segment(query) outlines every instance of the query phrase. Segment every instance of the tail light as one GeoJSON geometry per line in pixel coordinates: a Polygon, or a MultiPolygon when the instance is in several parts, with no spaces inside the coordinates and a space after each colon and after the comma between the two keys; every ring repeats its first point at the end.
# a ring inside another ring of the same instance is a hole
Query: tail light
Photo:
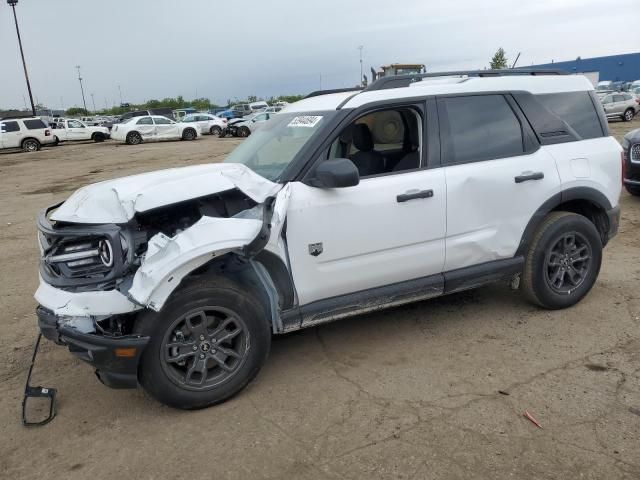
{"type": "Polygon", "coordinates": [[[51,131],[49,129],[45,129],[45,136],[49,136],[51,135],[51,131]]]}

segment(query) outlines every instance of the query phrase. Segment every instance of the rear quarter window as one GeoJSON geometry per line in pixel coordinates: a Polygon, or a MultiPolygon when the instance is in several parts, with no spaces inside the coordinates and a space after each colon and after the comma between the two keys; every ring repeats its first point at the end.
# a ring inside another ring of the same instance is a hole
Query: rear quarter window
{"type": "Polygon", "coordinates": [[[38,129],[43,129],[48,127],[46,125],[42,120],[38,119],[31,119],[29,120],[24,120],[23,122],[27,129],[31,130],[38,129]]]}
{"type": "Polygon", "coordinates": [[[545,107],[569,125],[583,139],[588,139],[602,137],[603,133],[597,112],[588,92],[566,92],[564,93],[542,94],[535,96],[545,107]]]}
{"type": "Polygon", "coordinates": [[[7,121],[5,122],[0,122],[0,132],[5,133],[20,131],[20,127],[17,121],[7,121]]]}

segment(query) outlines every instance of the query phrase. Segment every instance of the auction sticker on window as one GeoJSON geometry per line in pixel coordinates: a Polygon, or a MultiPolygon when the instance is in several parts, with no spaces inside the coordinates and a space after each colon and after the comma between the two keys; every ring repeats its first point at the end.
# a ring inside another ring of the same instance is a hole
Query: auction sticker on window
{"type": "Polygon", "coordinates": [[[320,116],[297,116],[291,120],[287,127],[299,127],[312,128],[316,126],[320,121],[324,117],[320,116]]]}

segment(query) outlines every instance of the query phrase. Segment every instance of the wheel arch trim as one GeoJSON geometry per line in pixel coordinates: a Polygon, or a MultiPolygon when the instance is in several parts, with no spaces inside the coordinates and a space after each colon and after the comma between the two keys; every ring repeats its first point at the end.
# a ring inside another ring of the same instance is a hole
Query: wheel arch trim
{"type": "Polygon", "coordinates": [[[589,203],[594,207],[599,210],[606,213],[614,208],[608,198],[601,192],[591,187],[574,187],[562,191],[552,196],[541,205],[532,216],[524,230],[517,250],[514,256],[524,255],[532,239],[535,232],[546,216],[552,211],[563,204],[572,201],[584,201],[589,203]]]}

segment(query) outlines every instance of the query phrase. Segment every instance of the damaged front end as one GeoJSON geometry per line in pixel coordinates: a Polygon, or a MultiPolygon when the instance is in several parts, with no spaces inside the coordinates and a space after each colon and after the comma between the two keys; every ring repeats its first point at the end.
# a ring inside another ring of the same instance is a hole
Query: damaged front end
{"type": "Polygon", "coordinates": [[[152,173],[83,187],[64,203],[47,208],[38,218],[38,236],[41,253],[40,284],[35,296],[38,302],[37,315],[41,332],[47,339],[67,346],[73,354],[92,365],[101,381],[111,387],[136,387],[138,361],[149,339],[136,333],[135,323],[137,315],[146,309],[159,311],[184,277],[223,258],[234,261],[218,262],[218,269],[232,262],[252,270],[263,285],[265,302],[269,302],[272,317],[277,317],[279,295],[264,267],[253,259],[265,250],[272,250],[271,257],[279,257],[284,266],[286,262],[279,240],[288,200],[288,188],[268,181],[240,165],[208,165],[152,173]]]}

